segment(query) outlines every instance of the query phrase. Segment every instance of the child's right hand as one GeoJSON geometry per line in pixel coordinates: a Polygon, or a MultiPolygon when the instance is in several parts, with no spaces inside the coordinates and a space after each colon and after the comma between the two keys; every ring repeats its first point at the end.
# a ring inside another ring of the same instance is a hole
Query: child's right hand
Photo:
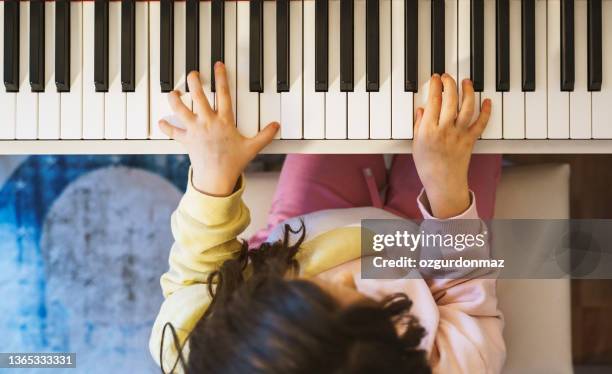
{"type": "Polygon", "coordinates": [[[217,62],[215,66],[216,96],[218,104],[217,112],[212,109],[205,95],[197,72],[190,72],[187,79],[193,103],[193,112],[184,105],[180,98],[180,92],[174,91],[168,95],[170,105],[173,111],[185,125],[185,129],[177,128],[164,119],[159,121],[160,128],[167,136],[180,142],[188,150],[193,172],[192,182],[195,188],[201,192],[215,196],[227,196],[232,193],[241,174],[248,163],[272,140],[280,125],[275,122],[268,125],[253,138],[248,138],[241,135],[236,128],[225,67],[223,63],[217,62]]]}
{"type": "Polygon", "coordinates": [[[418,174],[424,187],[433,215],[441,220],[462,214],[470,205],[470,197],[468,185],[468,170],[472,151],[475,141],[479,138],[486,126],[491,112],[491,101],[487,98],[482,104],[480,114],[476,121],[471,123],[474,111],[475,97],[472,82],[468,80],[462,81],[463,99],[460,112],[458,108],[457,87],[453,78],[447,74],[440,76],[436,74],[430,80],[428,101],[425,110],[417,108],[414,130],[413,156],[418,174]]]}

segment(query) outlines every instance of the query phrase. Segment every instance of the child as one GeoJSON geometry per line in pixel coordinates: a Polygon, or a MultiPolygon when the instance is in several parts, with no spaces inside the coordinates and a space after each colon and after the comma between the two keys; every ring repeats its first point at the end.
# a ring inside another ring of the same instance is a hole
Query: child
{"type": "Polygon", "coordinates": [[[484,100],[478,120],[471,124],[475,98],[471,81],[463,81],[463,102],[459,112],[455,81],[448,74],[431,78],[427,107],[416,111],[412,156],[396,156],[392,165],[384,204],[378,192],[385,182],[386,169],[381,155],[296,155],[287,157],[270,214],[270,226],[251,240],[252,247],[235,239],[249,225],[249,211],[240,198],[246,185],[242,170],[272,140],[280,125],[272,122],[251,140],[240,135],[235,126],[225,69],[222,63],[215,64],[218,109],[214,112],[203,93],[197,72],[187,77],[195,111],[186,108],[175,91],[168,96],[173,110],[185,125],[184,130],[160,120],[161,130],[187,147],[192,165],[187,191],[172,219],[172,230],[176,241],[169,256],[170,270],[160,278],[165,300],[154,325],[149,345],[151,353],[164,372],[213,373],[485,373],[500,373],[505,357],[505,346],[502,337],[503,320],[496,301],[494,279],[421,279],[369,280],[360,278],[360,219],[405,217],[437,220],[478,218],[476,205],[484,218],[492,218],[495,193],[500,167],[500,156],[474,157],[469,173],[471,153],[475,141],[485,128],[491,109],[491,100],[484,100]]]}

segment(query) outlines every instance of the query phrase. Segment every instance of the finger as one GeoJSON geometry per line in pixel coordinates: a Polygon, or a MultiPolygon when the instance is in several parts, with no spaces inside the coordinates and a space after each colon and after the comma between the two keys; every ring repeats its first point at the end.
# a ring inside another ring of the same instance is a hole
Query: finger
{"type": "Polygon", "coordinates": [[[195,116],[193,112],[187,107],[181,99],[178,91],[173,91],[168,94],[168,99],[171,110],[178,115],[179,118],[187,124],[191,123],[195,120],[195,116]]]}
{"type": "Polygon", "coordinates": [[[217,62],[214,67],[215,79],[215,88],[216,88],[218,112],[224,116],[228,116],[233,115],[232,104],[232,100],[230,94],[225,65],[221,62],[217,62]]]}
{"type": "Polygon", "coordinates": [[[187,81],[189,89],[194,105],[194,110],[196,114],[201,115],[206,119],[210,118],[214,113],[206,96],[203,90],[201,81],[199,73],[196,71],[192,71],[188,74],[187,81]]]}
{"type": "Polygon", "coordinates": [[[276,122],[272,122],[263,129],[254,137],[249,140],[249,146],[254,154],[258,153],[273,140],[274,137],[280,127],[280,124],[276,122]]]}
{"type": "Polygon", "coordinates": [[[437,125],[439,119],[442,102],[442,83],[439,74],[435,74],[430,78],[429,89],[429,93],[426,108],[425,108],[422,121],[426,124],[437,125]]]}
{"type": "Polygon", "coordinates": [[[170,138],[182,142],[185,140],[186,136],[186,130],[175,127],[165,120],[159,120],[158,124],[162,132],[170,138]]]}
{"type": "Polygon", "coordinates": [[[443,86],[443,93],[442,106],[439,121],[439,126],[450,126],[454,125],[457,117],[458,108],[457,87],[454,79],[446,73],[442,75],[441,79],[443,86]]]}
{"type": "Polygon", "coordinates": [[[416,137],[419,131],[420,124],[422,120],[424,111],[423,108],[419,107],[416,111],[415,116],[413,133],[414,135],[412,136],[416,137]]]}
{"type": "Polygon", "coordinates": [[[470,127],[468,130],[473,137],[475,139],[479,138],[485,129],[491,114],[492,106],[490,99],[485,99],[482,104],[479,116],[476,120],[470,127]]]}
{"type": "Polygon", "coordinates": [[[460,112],[459,112],[456,123],[457,127],[464,129],[469,127],[473,117],[474,113],[474,109],[475,97],[473,85],[470,80],[466,79],[462,83],[463,98],[460,112]]]}

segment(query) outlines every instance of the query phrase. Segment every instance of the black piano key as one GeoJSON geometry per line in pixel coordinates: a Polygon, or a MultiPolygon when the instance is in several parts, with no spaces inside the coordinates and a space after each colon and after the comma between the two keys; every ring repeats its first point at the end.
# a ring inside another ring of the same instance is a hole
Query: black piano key
{"type": "Polygon", "coordinates": [[[536,71],[535,67],[536,63],[535,36],[535,0],[523,0],[521,4],[522,10],[522,91],[535,91],[536,81],[536,71]]]}
{"type": "Polygon", "coordinates": [[[561,91],[573,91],[574,89],[575,76],[574,63],[574,0],[561,0],[561,70],[561,91]]]}
{"type": "Polygon", "coordinates": [[[315,92],[324,92],[328,91],[328,19],[329,15],[328,0],[315,0],[315,52],[315,92]]]}
{"type": "Polygon", "coordinates": [[[215,63],[219,61],[224,62],[224,0],[212,0],[211,9],[212,14],[211,21],[212,21],[211,28],[211,88],[212,92],[215,92],[215,84],[214,67],[215,63]]]}
{"type": "Polygon", "coordinates": [[[160,84],[161,92],[169,92],[173,90],[174,86],[174,4],[174,0],[160,0],[160,84]]]}
{"type": "Polygon", "coordinates": [[[3,71],[5,90],[8,92],[19,92],[19,53],[20,23],[19,0],[5,0],[4,13],[4,72],[3,71]]]}
{"type": "Polygon", "coordinates": [[[601,0],[588,0],[588,11],[587,15],[588,35],[588,41],[587,45],[588,53],[588,91],[600,91],[602,82],[602,4],[601,0]]]}
{"type": "Polygon", "coordinates": [[[366,92],[375,92],[379,91],[380,76],[379,67],[380,58],[379,47],[380,35],[379,0],[366,0],[366,92]]]}
{"type": "Polygon", "coordinates": [[[277,78],[277,92],[288,92],[290,84],[289,64],[290,58],[290,42],[289,38],[290,28],[290,17],[289,0],[277,0],[276,3],[276,56],[277,78]]]}
{"type": "Polygon", "coordinates": [[[471,43],[470,64],[470,75],[475,92],[482,92],[484,89],[484,0],[471,0],[471,13],[470,36],[471,43]]]}
{"type": "Polygon", "coordinates": [[[418,0],[404,0],[404,83],[404,91],[409,92],[418,92],[418,0]]]}
{"type": "Polygon", "coordinates": [[[121,74],[122,92],[135,92],[135,21],[136,23],[135,12],[136,0],[122,0],[121,7],[121,74]]]}
{"type": "MultiPolygon", "coordinates": [[[[186,17],[185,21],[186,29],[185,62],[185,77],[192,71],[199,71],[199,39],[200,35],[199,30],[199,0],[186,0],[186,17]]],[[[187,83],[185,81],[185,92],[189,91],[187,83]]],[[[214,24],[214,18],[213,20],[213,26],[214,24]]]]}
{"type": "Polygon", "coordinates": [[[56,87],[58,92],[70,92],[70,39],[71,35],[70,20],[70,0],[56,0],[56,19],[55,42],[55,71],[56,87]]]}
{"type": "Polygon", "coordinates": [[[354,91],[354,0],[340,0],[340,90],[343,92],[350,92],[354,91]]]}
{"type": "Polygon", "coordinates": [[[263,92],[263,42],[263,0],[249,0],[250,14],[249,37],[249,86],[251,92],[263,92]]]}
{"type": "Polygon", "coordinates": [[[432,0],[431,5],[431,74],[443,74],[445,71],[445,0],[432,0]]]}
{"type": "Polygon", "coordinates": [[[509,0],[496,0],[496,91],[501,92],[505,92],[509,91],[510,82],[509,55],[510,52],[509,47],[510,32],[509,27],[509,0]]]}
{"type": "Polygon", "coordinates": [[[45,84],[45,7],[44,0],[30,0],[30,36],[29,73],[31,92],[44,92],[45,84]]]}
{"type": "Polygon", "coordinates": [[[108,92],[109,86],[109,0],[95,0],[94,7],[94,83],[96,92],[108,92]]]}

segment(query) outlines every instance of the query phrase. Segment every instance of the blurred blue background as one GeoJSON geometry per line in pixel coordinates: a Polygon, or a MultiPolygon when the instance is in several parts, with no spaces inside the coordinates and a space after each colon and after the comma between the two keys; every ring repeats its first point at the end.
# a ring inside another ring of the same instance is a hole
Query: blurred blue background
{"type": "Polygon", "coordinates": [[[170,215],[176,206],[184,189],[188,170],[188,158],[180,156],[54,156],[0,157],[0,330],[0,352],[77,352],[77,372],[95,373],[120,372],[149,373],[159,370],[149,356],[147,345],[150,329],[162,300],[158,277],[167,269],[167,257],[172,241],[169,225],[170,215]]]}

